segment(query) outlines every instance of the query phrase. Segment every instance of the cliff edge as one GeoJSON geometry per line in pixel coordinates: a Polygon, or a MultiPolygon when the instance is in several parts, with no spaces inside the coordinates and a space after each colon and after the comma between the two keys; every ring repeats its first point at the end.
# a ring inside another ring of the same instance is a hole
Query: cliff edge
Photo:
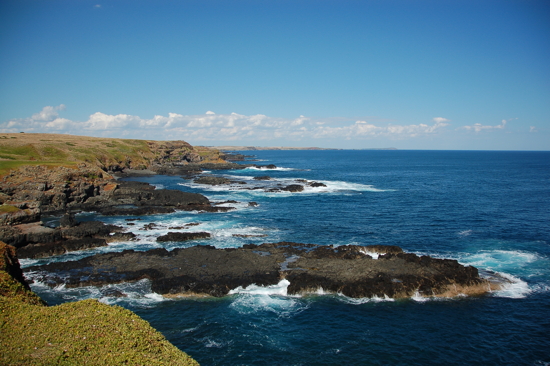
{"type": "Polygon", "coordinates": [[[199,365],[196,361],[166,340],[163,335],[151,327],[149,323],[130,311],[118,306],[109,306],[94,300],[86,300],[49,307],[35,294],[29,288],[23,278],[20,266],[15,254],[15,248],[0,241],[0,350],[0,364],[7,365],[69,365],[80,364],[113,365],[129,364],[136,365],[199,365]]]}

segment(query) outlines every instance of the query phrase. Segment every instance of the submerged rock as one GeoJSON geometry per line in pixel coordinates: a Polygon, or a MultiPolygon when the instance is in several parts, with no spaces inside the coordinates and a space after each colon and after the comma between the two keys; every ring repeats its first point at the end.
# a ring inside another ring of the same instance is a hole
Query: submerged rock
{"type": "Polygon", "coordinates": [[[157,242],[178,242],[192,240],[209,238],[211,237],[210,233],[204,232],[169,232],[165,235],[160,236],[157,238],[157,242]]]}
{"type": "Polygon", "coordinates": [[[223,177],[207,176],[203,176],[205,177],[200,177],[194,180],[194,182],[199,184],[214,185],[223,185],[230,184],[231,180],[227,178],[223,177]]]}
{"type": "Polygon", "coordinates": [[[281,190],[291,192],[301,192],[305,189],[304,188],[302,185],[296,184],[292,184],[282,188],[281,189],[281,190]]]}

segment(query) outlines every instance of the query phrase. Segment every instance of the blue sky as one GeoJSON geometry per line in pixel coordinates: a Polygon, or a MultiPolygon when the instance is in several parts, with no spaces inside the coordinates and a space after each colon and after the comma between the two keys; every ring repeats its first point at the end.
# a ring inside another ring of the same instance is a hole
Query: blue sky
{"type": "Polygon", "coordinates": [[[289,0],[97,1],[4,0],[0,2],[0,132],[46,132],[84,135],[167,140],[182,139],[196,145],[310,146],[346,148],[550,150],[550,1],[391,0],[361,1],[289,0]]]}

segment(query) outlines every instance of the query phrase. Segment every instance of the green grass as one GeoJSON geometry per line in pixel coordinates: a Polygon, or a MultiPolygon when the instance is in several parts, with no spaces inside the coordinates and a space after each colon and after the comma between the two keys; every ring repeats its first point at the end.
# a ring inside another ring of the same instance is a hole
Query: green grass
{"type": "Polygon", "coordinates": [[[38,159],[40,155],[36,148],[32,145],[28,144],[29,145],[18,146],[0,145],[0,154],[5,155],[11,156],[15,158],[27,160],[31,160],[38,159]]]}
{"type": "Polygon", "coordinates": [[[0,364],[11,365],[126,365],[199,365],[193,359],[170,343],[144,320],[132,312],[121,307],[105,305],[95,300],[87,300],[50,307],[31,305],[10,298],[0,297],[0,342],[2,350],[0,358],[0,364]]]}
{"type": "Polygon", "coordinates": [[[68,155],[63,151],[58,148],[51,146],[46,146],[41,149],[42,154],[42,158],[48,159],[62,160],[67,159],[68,155]]]}

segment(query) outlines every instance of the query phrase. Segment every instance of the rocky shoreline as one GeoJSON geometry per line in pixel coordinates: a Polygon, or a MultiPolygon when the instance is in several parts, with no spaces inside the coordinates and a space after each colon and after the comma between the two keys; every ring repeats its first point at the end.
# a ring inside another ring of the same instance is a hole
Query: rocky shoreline
{"type": "MultiPolygon", "coordinates": [[[[459,294],[482,294],[499,286],[479,277],[477,268],[460,266],[457,262],[404,253],[400,248],[378,247],[380,256],[374,260],[365,246],[336,247],[294,243],[266,243],[257,247],[249,245],[236,249],[220,249],[204,246],[172,250],[156,249],[148,252],[130,251],[95,255],[81,260],[25,269],[34,273],[33,278],[52,285],[80,286],[105,284],[149,278],[154,291],[167,296],[201,294],[224,297],[233,289],[254,284],[268,286],[283,280],[290,281],[289,294],[303,294],[322,290],[354,297],[388,296],[398,298],[416,296],[455,296],[459,294]]],[[[182,176],[199,184],[215,185],[226,184],[240,185],[245,189],[262,189],[269,192],[300,192],[306,187],[323,187],[324,183],[301,180],[285,186],[273,185],[269,176],[256,177],[253,188],[245,182],[234,182],[227,178],[210,174],[200,174],[205,170],[240,169],[251,166],[260,169],[277,169],[272,165],[242,164],[249,156],[235,154],[219,155],[216,161],[204,161],[183,142],[158,144],[148,143],[157,147],[157,160],[138,169],[126,162],[124,166],[113,164],[101,167],[83,163],[76,168],[39,166],[25,166],[4,176],[0,182],[0,240],[15,247],[20,258],[43,258],[73,251],[101,247],[113,242],[133,240],[135,235],[115,226],[96,221],[79,223],[73,214],[80,212],[96,212],[106,216],[141,216],[174,212],[180,210],[203,212],[225,212],[234,208],[226,205],[237,202],[211,202],[203,195],[175,190],[158,189],[146,183],[119,180],[120,178],[159,174],[182,176]],[[45,214],[60,217],[58,227],[45,226],[40,220],[45,214]],[[226,160],[241,161],[239,165],[226,160]]],[[[209,238],[208,232],[171,232],[160,237],[157,241],[172,242],[209,238]]]]}

